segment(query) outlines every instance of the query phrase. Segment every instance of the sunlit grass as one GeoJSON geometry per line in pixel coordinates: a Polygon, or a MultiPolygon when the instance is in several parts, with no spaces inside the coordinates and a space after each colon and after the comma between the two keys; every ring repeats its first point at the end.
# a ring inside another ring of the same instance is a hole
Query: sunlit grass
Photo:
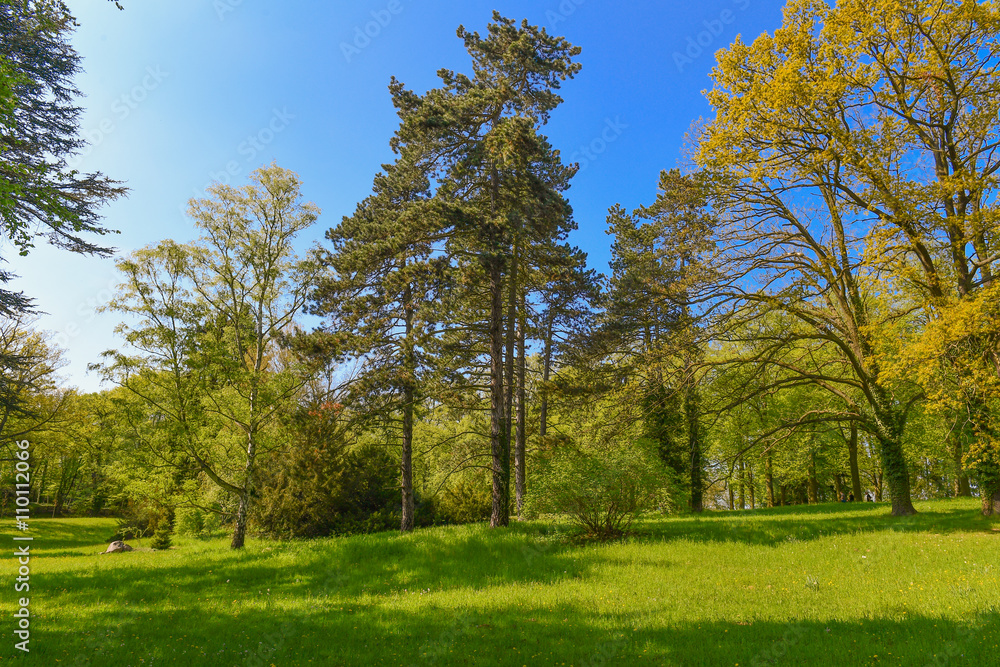
{"type": "MultiPolygon", "coordinates": [[[[918,503],[918,516],[893,520],[884,504],[830,505],[647,520],[638,525],[639,534],[625,541],[581,546],[563,538],[568,528],[534,521],[494,532],[484,525],[432,528],[404,536],[393,533],[313,541],[277,542],[251,539],[241,553],[228,550],[228,539],[175,539],[176,549],[148,552],[148,540],[133,540],[134,553],[101,555],[116,522],[104,519],[35,519],[31,568],[32,652],[20,662],[43,665],[397,665],[450,664],[555,665],[641,664],[694,665],[991,665],[1000,657],[1000,524],[979,517],[974,499],[918,503]]],[[[12,637],[13,581],[7,576],[2,610],[7,626],[0,658],[15,656],[12,637]]],[[[9,519],[0,538],[12,545],[9,519]]]]}

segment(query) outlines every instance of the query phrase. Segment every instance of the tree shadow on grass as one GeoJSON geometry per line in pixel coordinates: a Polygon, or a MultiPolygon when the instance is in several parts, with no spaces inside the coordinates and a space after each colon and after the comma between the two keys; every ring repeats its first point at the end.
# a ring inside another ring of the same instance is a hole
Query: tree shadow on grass
{"type": "Polygon", "coordinates": [[[384,596],[422,591],[474,590],[490,586],[519,583],[549,584],[583,576],[586,566],[573,557],[573,547],[557,539],[548,539],[539,527],[524,527],[504,532],[491,532],[483,525],[437,529],[412,535],[383,534],[282,543],[251,542],[244,550],[232,552],[220,544],[210,547],[180,548],[166,552],[135,552],[93,556],[88,566],[43,573],[46,589],[56,592],[56,601],[80,605],[93,605],[113,600],[132,603],[191,598],[225,598],[251,595],[268,590],[309,598],[352,597],[365,594],[384,596]]]}
{"type": "Polygon", "coordinates": [[[747,665],[753,667],[768,665],[820,666],[905,665],[979,665],[996,664],[1000,617],[996,613],[963,623],[900,612],[897,619],[881,618],[848,622],[832,620],[818,621],[761,622],[750,620],[737,623],[713,622],[686,624],[639,633],[645,652],[659,657],[658,665],[747,665]]]}
{"type": "MultiPolygon", "coordinates": [[[[109,665],[113,664],[216,665],[632,665],[832,665],[994,665],[1000,648],[1000,616],[995,611],[961,623],[897,610],[892,616],[848,622],[829,620],[758,621],[753,619],[678,623],[670,626],[653,617],[601,615],[569,605],[542,607],[527,601],[494,605],[489,610],[421,604],[417,610],[386,605],[318,604],[293,611],[233,608],[223,613],[211,613],[199,608],[170,608],[168,604],[142,613],[109,610],[91,614],[83,631],[67,632],[43,623],[32,637],[32,652],[22,664],[109,665]]],[[[0,656],[13,655],[8,644],[0,656]]]]}

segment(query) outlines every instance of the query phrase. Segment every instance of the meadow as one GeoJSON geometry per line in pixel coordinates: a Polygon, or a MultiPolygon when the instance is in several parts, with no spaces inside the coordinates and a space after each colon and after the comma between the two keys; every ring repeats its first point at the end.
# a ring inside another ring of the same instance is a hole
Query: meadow
{"type": "MultiPolygon", "coordinates": [[[[135,553],[100,555],[115,527],[114,519],[32,519],[30,654],[13,648],[14,576],[4,576],[2,661],[30,665],[576,665],[1000,665],[1000,522],[979,517],[977,499],[918,502],[916,517],[891,518],[886,504],[833,504],[645,519],[631,538],[599,545],[572,540],[569,525],[542,521],[513,523],[509,529],[492,530],[479,524],[284,543],[251,538],[242,551],[230,551],[227,538],[176,538],[170,551],[151,551],[147,539],[134,540],[135,553]]],[[[1,539],[12,545],[12,520],[4,519],[1,539]]],[[[13,573],[15,560],[8,555],[4,572],[13,573]]]]}

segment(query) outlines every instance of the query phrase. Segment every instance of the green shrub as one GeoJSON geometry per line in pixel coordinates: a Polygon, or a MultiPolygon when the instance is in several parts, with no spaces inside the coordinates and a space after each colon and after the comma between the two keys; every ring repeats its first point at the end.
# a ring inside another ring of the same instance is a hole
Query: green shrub
{"type": "Polygon", "coordinates": [[[383,447],[369,446],[344,449],[297,446],[277,457],[263,470],[259,501],[255,509],[254,526],[267,536],[279,538],[328,536],[326,535],[372,532],[400,527],[400,500],[397,463],[383,447]]]}
{"type": "Polygon", "coordinates": [[[222,517],[218,511],[204,511],[202,518],[202,531],[201,536],[210,538],[218,531],[222,528],[222,517]]]}
{"type": "Polygon", "coordinates": [[[115,533],[110,537],[108,541],[129,540],[144,537],[152,533],[154,528],[155,512],[150,506],[130,501],[125,504],[122,514],[118,521],[115,533]]]}
{"type": "Polygon", "coordinates": [[[543,457],[527,499],[526,515],[551,514],[567,514],[578,526],[586,537],[608,539],[626,534],[636,517],[644,511],[662,510],[671,506],[671,493],[675,485],[662,460],[646,440],[630,443],[562,444],[543,457]]]}
{"type": "Polygon", "coordinates": [[[171,544],[171,537],[173,533],[175,516],[174,510],[167,508],[157,518],[154,535],[150,546],[156,550],[164,550],[170,548],[171,544]]]}
{"type": "Polygon", "coordinates": [[[488,482],[479,475],[474,477],[466,476],[460,477],[454,482],[440,491],[436,499],[436,514],[443,523],[468,523],[481,521],[489,519],[492,509],[491,489],[488,482]]]}
{"type": "Polygon", "coordinates": [[[176,510],[175,516],[176,518],[175,530],[179,535],[191,537],[198,537],[203,535],[205,531],[205,512],[201,509],[189,507],[183,507],[176,510]]]}

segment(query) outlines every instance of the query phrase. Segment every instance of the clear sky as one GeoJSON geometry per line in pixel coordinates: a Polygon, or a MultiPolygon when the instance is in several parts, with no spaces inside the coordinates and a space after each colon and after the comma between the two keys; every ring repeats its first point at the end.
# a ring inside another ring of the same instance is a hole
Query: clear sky
{"type": "MultiPolygon", "coordinates": [[[[85,71],[76,78],[84,111],[80,127],[92,145],[74,161],[80,171],[98,171],[127,182],[129,197],[107,206],[105,224],[121,234],[107,238],[122,254],[167,237],[188,242],[196,235],[184,212],[188,198],[202,195],[213,179],[243,184],[249,171],[273,161],[300,174],[305,197],[324,211],[313,231],[301,240],[304,249],[369,194],[373,175],[392,157],[388,142],[398,124],[386,86],[393,75],[419,93],[439,84],[435,73],[440,67],[469,72],[469,60],[454,32],[460,24],[483,33],[494,8],[509,17],[539,25],[581,47],[582,72],[563,86],[564,104],[554,112],[545,132],[567,162],[579,161],[582,168],[568,193],[579,229],[570,240],[588,253],[590,266],[606,273],[611,239],[605,234],[605,211],[616,202],[630,208],[652,201],[659,170],[677,166],[686,131],[696,119],[712,115],[703,97],[716,50],[729,45],[738,33],[747,41],[780,25],[782,0],[635,1],[575,0],[418,2],[414,0],[356,0],[352,2],[233,0],[125,1],[125,12],[102,0],[68,0],[80,24],[72,39],[85,71]]],[[[113,331],[118,316],[94,313],[95,306],[107,300],[117,279],[113,261],[80,257],[40,245],[25,259],[2,252],[20,278],[12,285],[34,297],[45,314],[39,321],[67,351],[66,380],[84,390],[99,389],[99,378],[85,369],[103,350],[121,345],[113,331]]]]}

